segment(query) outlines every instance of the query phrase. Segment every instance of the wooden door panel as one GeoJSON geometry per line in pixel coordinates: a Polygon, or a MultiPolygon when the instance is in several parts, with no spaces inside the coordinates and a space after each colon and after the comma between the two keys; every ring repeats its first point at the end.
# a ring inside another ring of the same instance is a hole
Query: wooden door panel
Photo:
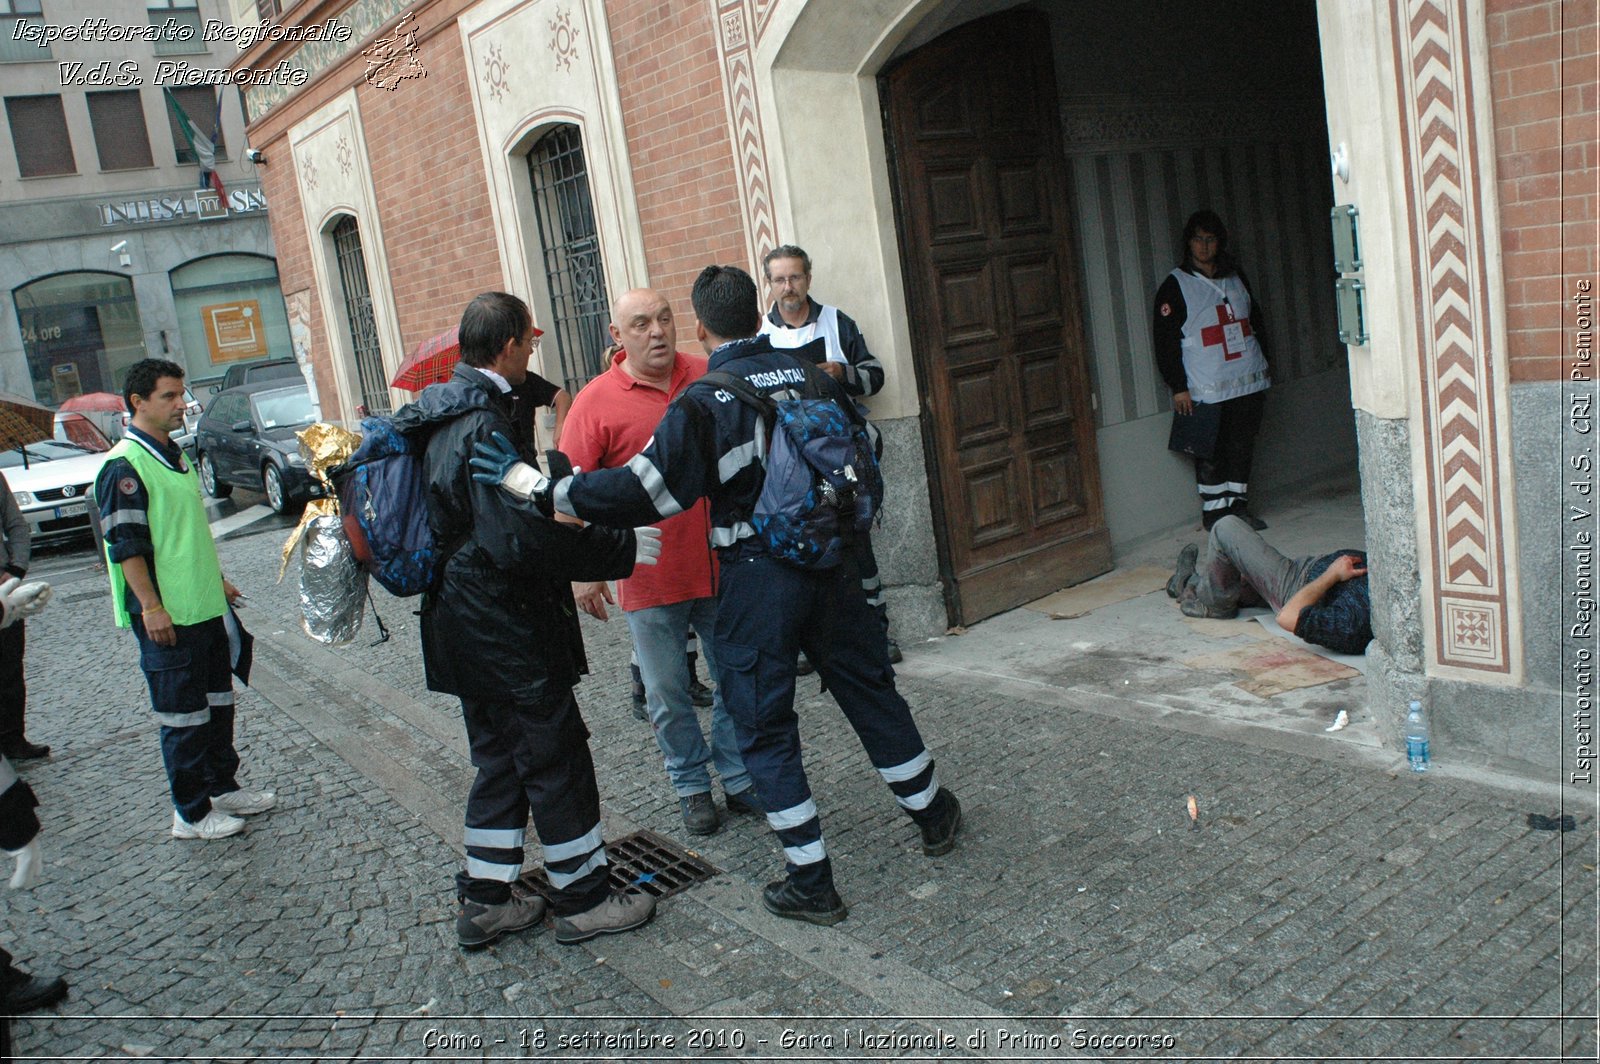
{"type": "Polygon", "coordinates": [[[1032,480],[1030,493],[1034,502],[1033,522],[1037,528],[1059,523],[1081,516],[1085,512],[1084,502],[1075,489],[1081,484],[1081,472],[1077,467],[1079,457],[1076,449],[1068,444],[1052,448],[1043,448],[1030,454],[1029,466],[1032,480]]]}
{"type": "Polygon", "coordinates": [[[1048,232],[1050,214],[1044,202],[1046,182],[1040,174],[1037,161],[1031,160],[996,166],[995,171],[995,201],[997,208],[1000,236],[1016,236],[1048,232]]]}
{"type": "Polygon", "coordinates": [[[1048,330],[1059,346],[1059,335],[1064,324],[1059,301],[1059,267],[1052,255],[1046,253],[1030,257],[1015,256],[1005,263],[1002,271],[1009,307],[1011,329],[1018,333],[1037,329],[1048,330]]]}
{"type": "Polygon", "coordinates": [[[966,500],[971,515],[972,539],[975,548],[1005,542],[1023,530],[1023,521],[1017,511],[1018,492],[1015,466],[1007,455],[986,463],[962,470],[966,500]]]}
{"type": "Polygon", "coordinates": [[[1111,559],[1100,494],[1084,341],[1077,299],[1048,24],[1038,12],[1015,10],[962,26],[914,52],[883,78],[892,152],[895,158],[902,249],[920,391],[925,405],[941,557],[954,621],[969,622],[1108,570],[1111,559]]]}
{"type": "Polygon", "coordinates": [[[953,423],[952,443],[958,454],[998,443],[1010,443],[1009,425],[1014,415],[1010,408],[1009,395],[1010,389],[1006,369],[997,357],[967,363],[951,374],[951,392],[953,423]]]}
{"type": "Polygon", "coordinates": [[[948,344],[953,347],[978,343],[992,343],[1000,339],[995,320],[996,299],[993,289],[993,271],[989,262],[977,262],[940,271],[937,281],[939,296],[939,320],[948,344]]]}

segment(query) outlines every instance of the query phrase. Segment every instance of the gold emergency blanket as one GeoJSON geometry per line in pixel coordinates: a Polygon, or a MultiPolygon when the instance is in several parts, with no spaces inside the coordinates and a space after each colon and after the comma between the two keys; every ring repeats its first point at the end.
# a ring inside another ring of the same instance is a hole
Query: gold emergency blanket
{"type": "Polygon", "coordinates": [[[309,504],[301,520],[285,544],[279,578],[280,583],[297,544],[301,549],[301,572],[299,594],[302,610],[302,628],[311,639],[332,646],[351,642],[359,632],[368,579],[357,562],[342,525],[337,497],[328,473],[347,461],[359,445],[362,436],[331,424],[317,423],[298,433],[300,449],[310,471],[326,486],[325,496],[309,504]]]}

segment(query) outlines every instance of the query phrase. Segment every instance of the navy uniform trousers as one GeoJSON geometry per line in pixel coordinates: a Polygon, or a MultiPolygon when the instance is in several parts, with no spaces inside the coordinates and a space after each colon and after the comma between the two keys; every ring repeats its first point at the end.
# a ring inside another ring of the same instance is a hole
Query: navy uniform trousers
{"type": "Polygon", "coordinates": [[[842,564],[828,571],[802,571],[765,555],[721,564],[716,635],[719,681],[755,791],[783,848],[789,877],[808,892],[833,884],[817,810],[803,766],[797,715],[794,710],[796,653],[803,650],[836,700],[874,765],[902,808],[920,822],[938,789],[934,767],[906,703],[896,690],[882,622],[863,594],[861,568],[852,554],[842,564]]]}
{"type": "Polygon", "coordinates": [[[150,639],[139,614],[131,614],[131,625],[139,643],[141,665],[149,686],[154,713],[161,726],[161,744],[173,802],[183,819],[196,824],[211,811],[211,797],[240,789],[235,778],[241,762],[234,746],[235,710],[228,631],[221,616],[192,625],[175,625],[176,645],[167,648],[150,639]]]}
{"type": "Polygon", "coordinates": [[[537,704],[461,700],[473,764],[478,771],[469,791],[465,819],[466,871],[457,877],[458,893],[464,898],[488,905],[504,904],[523,864],[526,826],[530,815],[542,845],[546,875],[555,890],[550,910],[561,917],[583,912],[604,901],[608,893],[608,861],[603,844],[598,789],[588,741],[589,733],[570,690],[537,704]]]}

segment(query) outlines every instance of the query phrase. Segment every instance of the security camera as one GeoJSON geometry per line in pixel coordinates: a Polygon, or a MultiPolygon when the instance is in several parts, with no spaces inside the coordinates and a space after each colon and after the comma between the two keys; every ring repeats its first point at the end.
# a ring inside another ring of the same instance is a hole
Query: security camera
{"type": "Polygon", "coordinates": [[[111,246],[110,251],[117,253],[123,252],[127,246],[127,240],[123,240],[111,246]]]}
{"type": "Polygon", "coordinates": [[[258,149],[254,148],[247,148],[244,153],[247,160],[253,163],[260,164],[264,164],[265,160],[264,153],[258,149]]]}

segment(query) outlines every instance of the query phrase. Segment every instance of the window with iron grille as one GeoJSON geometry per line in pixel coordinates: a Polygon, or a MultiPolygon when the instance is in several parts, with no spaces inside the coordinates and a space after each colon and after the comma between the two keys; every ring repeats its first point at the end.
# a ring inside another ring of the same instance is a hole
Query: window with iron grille
{"type": "Polygon", "coordinates": [[[207,47],[202,36],[199,10],[194,0],[147,0],[147,12],[150,26],[162,29],[162,34],[153,46],[156,55],[169,55],[207,52],[207,47]]]}
{"type": "Polygon", "coordinates": [[[528,157],[532,190],[552,318],[546,331],[553,332],[560,354],[564,388],[572,395],[603,370],[604,351],[610,346],[607,290],[580,131],[571,124],[556,127],[537,141],[528,157]]]}
{"type": "Polygon", "coordinates": [[[349,328],[362,404],[369,415],[386,415],[391,413],[390,395],[377,332],[358,225],[353,217],[346,215],[333,228],[332,235],[342,289],[346,321],[349,328]]]}
{"type": "Polygon", "coordinates": [[[86,95],[101,171],[148,168],[154,165],[140,93],[137,89],[116,91],[90,92],[86,95]]]}
{"type": "Polygon", "coordinates": [[[76,166],[66,125],[62,100],[59,94],[11,97],[4,99],[20,177],[36,177],[76,173],[76,166]]]}
{"type": "MultiPolygon", "coordinates": [[[[208,86],[191,86],[168,89],[185,113],[201,132],[215,139],[215,161],[222,162],[228,158],[220,120],[219,100],[216,89],[208,86]]],[[[164,103],[178,164],[197,163],[195,153],[190,148],[171,106],[164,103]]]]}
{"type": "Polygon", "coordinates": [[[50,45],[28,40],[17,40],[19,24],[27,24],[30,31],[44,26],[40,0],[0,0],[0,62],[48,61],[53,58],[50,45]]]}

